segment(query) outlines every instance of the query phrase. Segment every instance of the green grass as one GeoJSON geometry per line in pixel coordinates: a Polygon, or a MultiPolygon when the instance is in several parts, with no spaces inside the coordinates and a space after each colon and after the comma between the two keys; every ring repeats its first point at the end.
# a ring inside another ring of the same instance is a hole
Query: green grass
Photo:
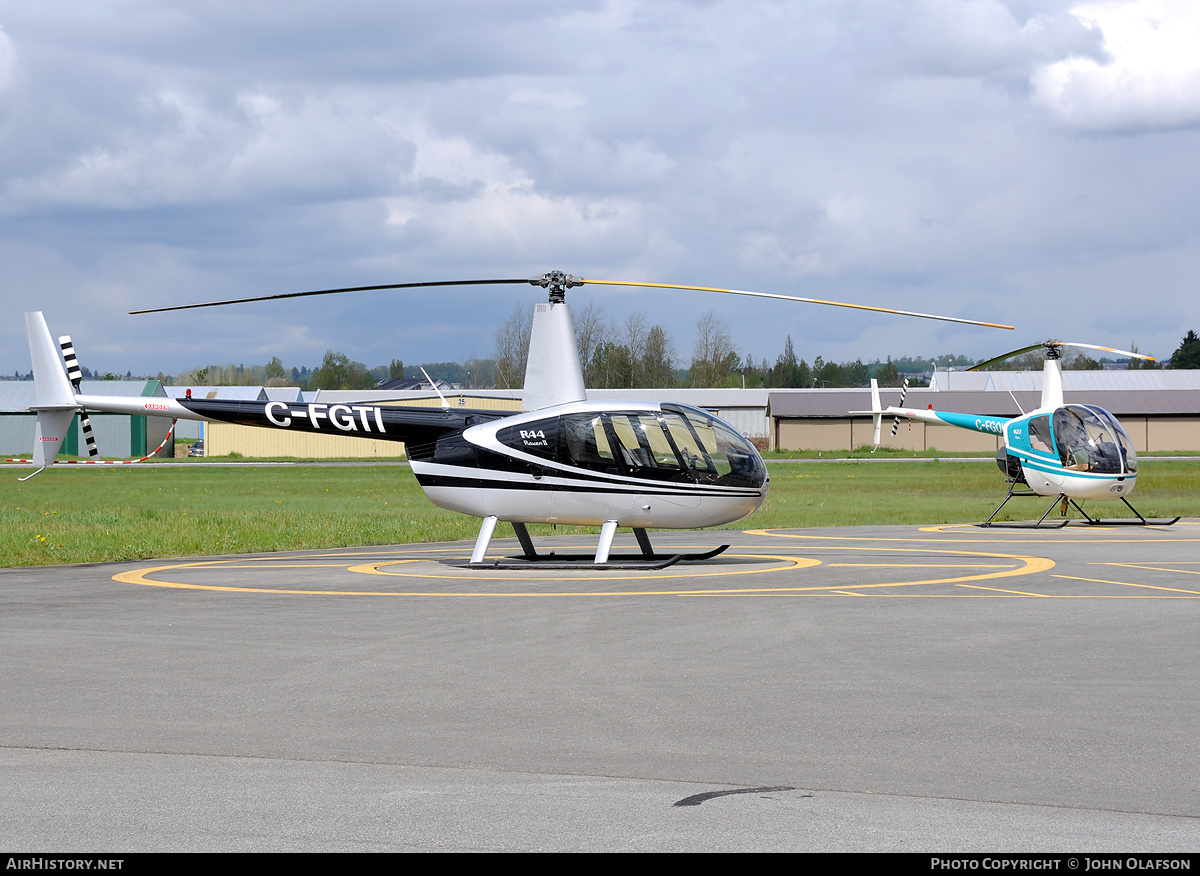
{"type": "MultiPolygon", "coordinates": [[[[401,466],[326,467],[306,466],[284,467],[56,468],[23,483],[17,481],[29,468],[0,466],[0,566],[25,566],[413,542],[474,539],[479,521],[436,508],[425,498],[409,469],[401,466]]],[[[731,529],[969,522],[985,519],[1002,497],[1005,484],[995,466],[986,462],[940,463],[932,460],[915,462],[772,463],[771,492],[763,509],[731,529]]],[[[1191,461],[1143,462],[1134,504],[1147,516],[1200,516],[1200,463],[1191,461]]],[[[1049,501],[1026,499],[1009,503],[1017,519],[1037,518],[1049,501]]],[[[1084,504],[1108,517],[1126,510],[1117,502],[1084,504]]],[[[580,529],[532,527],[534,534],[579,532],[580,529]]],[[[511,527],[500,525],[497,536],[511,535],[511,527]]]]}
{"type": "MultiPolygon", "coordinates": [[[[977,522],[986,519],[1001,501],[1007,488],[997,466],[990,462],[939,462],[933,460],[912,462],[769,463],[772,490],[762,509],[734,528],[789,528],[793,527],[977,522]]],[[[1146,516],[1200,516],[1200,461],[1142,461],[1137,488],[1131,501],[1146,516]]],[[[1037,519],[1050,504],[1050,499],[1030,498],[1010,500],[999,520],[1037,519]]],[[[1122,503],[1112,501],[1080,503],[1090,514],[1108,517],[1130,516],[1122,503]]]]}
{"type": "Polygon", "coordinates": [[[917,458],[932,459],[949,457],[958,458],[976,457],[983,458],[993,458],[995,451],[945,451],[934,448],[917,452],[880,446],[876,451],[870,446],[863,446],[853,450],[824,451],[808,450],[779,450],[760,452],[765,460],[806,459],[884,459],[917,458]]]}

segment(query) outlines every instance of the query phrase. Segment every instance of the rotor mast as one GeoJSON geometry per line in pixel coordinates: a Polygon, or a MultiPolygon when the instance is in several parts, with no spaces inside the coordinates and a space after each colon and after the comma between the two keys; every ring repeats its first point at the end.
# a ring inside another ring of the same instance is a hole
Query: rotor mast
{"type": "Polygon", "coordinates": [[[1043,381],[1041,399],[1041,408],[1046,409],[1055,409],[1062,406],[1064,402],[1061,361],[1062,355],[1062,346],[1052,339],[1045,343],[1044,352],[1043,381]]]}
{"type": "Polygon", "coordinates": [[[566,289],[584,284],[583,280],[559,271],[552,271],[529,279],[529,284],[548,289],[549,303],[535,305],[528,355],[521,410],[529,411],[587,399],[576,335],[565,298],[566,289]]]}
{"type": "Polygon", "coordinates": [[[565,289],[584,285],[584,280],[558,270],[554,270],[538,276],[531,277],[528,282],[534,286],[540,286],[548,290],[549,303],[554,304],[565,304],[565,289]]]}

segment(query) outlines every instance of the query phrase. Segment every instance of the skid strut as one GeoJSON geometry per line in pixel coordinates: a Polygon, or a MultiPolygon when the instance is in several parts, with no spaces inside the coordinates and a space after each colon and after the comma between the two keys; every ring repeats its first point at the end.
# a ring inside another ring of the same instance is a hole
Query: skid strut
{"type": "Polygon", "coordinates": [[[728,549],[727,543],[707,552],[686,554],[660,555],[655,553],[646,530],[642,528],[633,528],[641,552],[640,555],[611,555],[612,544],[618,525],[617,520],[609,520],[603,525],[596,554],[538,554],[525,524],[517,521],[512,524],[522,551],[522,555],[489,562],[485,556],[499,518],[491,516],[483,520],[468,568],[509,570],[534,568],[547,570],[592,569],[649,570],[665,568],[681,561],[698,561],[713,558],[728,549]]]}
{"type": "Polygon", "coordinates": [[[1005,498],[986,521],[977,525],[981,527],[1047,529],[1060,529],[1072,522],[1066,518],[1068,507],[1073,507],[1084,518],[1083,523],[1087,525],[1101,525],[1168,526],[1180,521],[1181,515],[1170,519],[1147,519],[1123,496],[1119,497],[1138,519],[1108,519],[1092,518],[1074,499],[1060,493],[1053,501],[1037,522],[993,522],[994,518],[1012,497],[1031,497],[1040,495],[1031,491],[1018,491],[1014,489],[1016,481],[1010,480],[1008,493],[1005,498]],[[1064,519],[1060,522],[1044,523],[1056,506],[1060,508],[1060,512],[1064,519]]]}

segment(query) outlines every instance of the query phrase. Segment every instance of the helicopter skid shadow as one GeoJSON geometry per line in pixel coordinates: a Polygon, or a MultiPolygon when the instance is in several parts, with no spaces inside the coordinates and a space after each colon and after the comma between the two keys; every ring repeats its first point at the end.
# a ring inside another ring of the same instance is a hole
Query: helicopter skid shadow
{"type": "Polygon", "coordinates": [[[731,546],[726,544],[709,551],[700,553],[667,555],[611,555],[606,563],[596,564],[594,554],[550,554],[531,556],[525,555],[509,557],[491,562],[459,564],[458,567],[481,570],[523,570],[530,569],[562,571],[579,569],[610,570],[655,570],[664,569],[683,561],[694,562],[712,559],[726,551],[731,546]]]}
{"type": "Polygon", "coordinates": [[[1064,520],[1051,523],[1046,523],[1034,521],[990,522],[992,521],[975,524],[977,527],[984,528],[1034,529],[1049,530],[1057,530],[1065,527],[1072,521],[1068,520],[1064,520]]]}
{"type": "Polygon", "coordinates": [[[514,570],[563,571],[576,570],[621,571],[661,570],[674,565],[684,559],[683,555],[676,555],[654,562],[648,561],[641,556],[633,558],[610,557],[609,562],[602,564],[596,564],[592,555],[565,555],[561,557],[550,556],[544,559],[528,560],[522,557],[512,557],[491,562],[458,564],[457,568],[488,571],[493,570],[509,571],[514,570]]]}

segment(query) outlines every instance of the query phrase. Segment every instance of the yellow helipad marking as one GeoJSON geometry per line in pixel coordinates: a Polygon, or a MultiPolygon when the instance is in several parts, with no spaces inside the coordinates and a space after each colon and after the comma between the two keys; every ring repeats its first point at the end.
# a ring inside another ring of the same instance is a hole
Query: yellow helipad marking
{"type": "MultiPolygon", "coordinates": [[[[741,554],[726,554],[722,556],[766,560],[784,564],[776,568],[732,569],[682,573],[683,569],[671,574],[665,571],[622,575],[586,567],[580,570],[596,574],[595,580],[631,580],[716,577],[781,571],[790,568],[804,568],[822,564],[818,559],[773,555],[741,554]]],[[[393,565],[403,561],[382,561],[349,567],[348,571],[357,573],[432,579],[461,579],[478,580],[481,572],[487,572],[487,568],[468,570],[465,574],[383,571],[381,567],[393,565]]],[[[548,575],[524,576],[525,570],[519,570],[515,575],[509,574],[502,580],[511,581],[577,581],[579,576],[548,575]]],[[[511,570],[496,570],[500,572],[511,572],[511,570]]],[[[684,591],[668,591],[672,593],[680,593],[684,591]]]]}
{"type": "Polygon", "coordinates": [[[960,584],[955,586],[967,588],[983,590],[1007,594],[1013,596],[1049,598],[1047,594],[1043,594],[997,588],[984,587],[977,585],[960,584]]]}
{"type": "MultiPolygon", "coordinates": [[[[1022,535],[1016,535],[1017,530],[1008,530],[1004,534],[988,535],[993,529],[980,527],[976,524],[942,524],[919,527],[918,531],[945,535],[976,536],[976,541],[1000,543],[1028,543],[1032,541],[1052,541],[1056,544],[1063,543],[1107,543],[1120,544],[1165,541],[1173,543],[1198,540],[1193,538],[1161,538],[1156,536],[1185,525],[1200,525],[1200,522],[1181,521],[1171,526],[1119,527],[1128,531],[1148,534],[1141,537],[1114,538],[1106,537],[1113,531],[1111,526],[1096,525],[1086,526],[1082,525],[1059,528],[1029,529],[1022,535]],[[1084,533],[1093,533],[1093,537],[1083,536],[1084,533]]],[[[777,533],[770,530],[762,530],[757,532],[778,537],[777,533]]],[[[961,543],[961,539],[953,539],[956,543],[961,543]]]]}
{"type": "MultiPolygon", "coordinates": [[[[440,560],[464,558],[462,545],[432,548],[393,547],[272,557],[264,556],[192,561],[123,572],[113,576],[116,581],[177,589],[295,595],[380,596],[577,596],[692,596],[817,595],[889,598],[1011,598],[1196,599],[1200,590],[1058,574],[1051,577],[1123,588],[1125,593],[1072,594],[1042,593],[984,585],[987,581],[1044,572],[1056,566],[1049,558],[979,551],[975,545],[994,543],[1029,545],[1043,543],[1134,544],[1149,542],[1194,542],[1193,538],[1167,538],[1143,529],[1127,537],[1111,538],[1109,532],[1075,529],[1072,538],[1062,538],[1062,531],[1027,533],[999,538],[981,533],[978,528],[955,525],[923,529],[944,537],[905,537],[837,536],[763,530],[746,532],[778,544],[781,537],[803,543],[805,553],[872,552],[922,554],[912,562],[825,562],[826,567],[873,569],[946,570],[947,576],[908,581],[855,584],[698,589],[671,589],[672,583],[760,573],[800,572],[823,565],[821,558],[773,553],[770,545],[745,545],[723,557],[762,561],[753,567],[676,566],[665,570],[633,572],[582,569],[578,572],[554,575],[533,571],[447,569],[440,560]],[[351,573],[433,581],[487,580],[488,589],[399,591],[276,588],[163,581],[162,572],[305,569],[344,569],[351,573]],[[660,588],[547,591],[530,586],[581,580],[581,572],[589,585],[602,586],[607,582],[658,581],[660,588]],[[946,584],[974,593],[919,592],[924,586],[946,584]],[[932,555],[943,556],[945,561],[924,562],[932,555]],[[934,548],[933,543],[957,547],[934,548]]],[[[1200,574],[1200,562],[1182,561],[1087,563],[1168,574],[1200,574]]],[[[588,552],[592,546],[556,545],[557,552],[588,552]]]]}
{"type": "MultiPolygon", "coordinates": [[[[120,582],[181,589],[300,595],[446,596],[683,596],[825,593],[864,595],[863,591],[991,579],[1031,574],[1053,568],[1054,562],[1046,558],[1001,554],[984,554],[974,551],[838,545],[817,547],[813,549],[934,553],[1014,560],[1014,564],[876,564],[883,568],[981,568],[994,570],[966,576],[855,585],[835,585],[679,590],[534,592],[510,590],[497,590],[462,592],[432,591],[369,591],[280,589],[172,582],[149,577],[159,572],[195,569],[267,569],[340,567],[354,573],[425,579],[478,580],[481,570],[471,570],[463,574],[457,572],[423,571],[403,572],[383,568],[421,562],[421,558],[403,557],[349,565],[333,563],[300,563],[305,557],[288,557],[277,563],[266,557],[200,561],[167,565],[118,573],[113,579],[120,582]]],[[[820,559],[787,555],[738,553],[723,555],[730,558],[757,559],[776,564],[773,568],[719,569],[692,572],[688,568],[634,575],[605,574],[592,580],[695,579],[806,569],[821,565],[820,559]]],[[[569,580],[578,580],[578,576],[513,575],[509,573],[501,580],[521,584],[569,580]]],[[[462,548],[434,548],[402,552],[415,554],[459,553],[462,548]]],[[[323,555],[322,559],[332,559],[335,555],[323,555]]],[[[395,551],[380,552],[394,555],[395,551]]]]}
{"type": "MultiPolygon", "coordinates": [[[[536,570],[469,570],[445,567],[444,560],[465,558],[463,545],[431,548],[392,547],[271,557],[263,556],[192,561],[127,571],[113,576],[119,582],[179,589],[298,595],[381,596],[687,596],[808,595],[869,596],[880,598],[1200,598],[1198,590],[1062,575],[1052,577],[1161,593],[1129,594],[1054,594],[986,586],[981,583],[1044,572],[1055,567],[1055,562],[1045,557],[982,551],[975,546],[989,544],[1019,544],[1026,548],[1040,543],[1139,544],[1150,542],[1189,543],[1200,539],[1163,537],[1160,531],[1139,530],[1130,537],[1113,538],[1106,532],[1074,528],[1071,538],[1063,538],[1060,530],[994,537],[973,526],[958,524],[922,529],[944,537],[835,536],[753,529],[744,535],[761,537],[775,544],[741,545],[739,553],[726,553],[721,559],[760,561],[749,568],[727,564],[682,565],[663,570],[623,571],[585,568],[567,573],[550,574],[536,570]],[[330,589],[296,589],[210,584],[163,580],[171,572],[305,569],[343,569],[347,572],[437,582],[486,581],[486,589],[373,591],[330,589]],[[892,562],[825,562],[826,567],[890,570],[945,570],[945,577],[875,583],[700,589],[671,589],[676,583],[754,574],[800,573],[823,564],[822,559],[771,552],[781,538],[802,543],[805,554],[884,552],[892,562]],[[581,581],[602,588],[606,582],[656,581],[659,588],[552,591],[533,587],[581,581]],[[973,593],[919,592],[920,588],[941,583],[977,592],[973,593]],[[903,553],[923,555],[909,563],[893,561],[903,553]]],[[[1157,563],[1088,563],[1172,574],[1200,574],[1200,565],[1200,561],[1161,561],[1157,563]]],[[[558,552],[591,550],[595,545],[569,546],[555,544],[558,552]]]]}
{"type": "MultiPolygon", "coordinates": [[[[1101,563],[1090,563],[1087,565],[1103,565],[1152,571],[1186,574],[1200,574],[1200,570],[1164,568],[1159,564],[1152,565],[1148,564],[1125,563],[1111,562],[1105,562],[1101,563]]],[[[1188,561],[1168,561],[1171,566],[1181,565],[1192,565],[1196,564],[1188,561]]]]}
{"type": "Polygon", "coordinates": [[[912,564],[890,563],[827,563],[827,567],[864,568],[1010,568],[1017,568],[1012,564],[912,564]]]}
{"type": "MultiPolygon", "coordinates": [[[[1060,575],[1055,575],[1054,577],[1072,580],[1085,581],[1095,583],[1101,583],[1121,586],[1157,590],[1190,594],[1194,596],[1200,596],[1200,591],[1195,591],[1182,588],[1174,588],[1154,585],[1150,585],[1074,576],[1060,575]]],[[[1188,598],[1186,597],[1175,597],[1178,598],[1188,598]]]]}
{"type": "MultiPolygon", "coordinates": [[[[979,575],[912,582],[899,582],[892,584],[864,585],[844,589],[858,589],[871,587],[910,586],[917,584],[952,583],[1024,575],[1047,570],[1055,566],[1054,561],[1048,558],[985,552],[972,550],[936,549],[931,548],[865,547],[859,544],[849,545],[833,545],[811,546],[811,550],[846,551],[882,551],[896,553],[944,554],[944,555],[1016,560],[1024,565],[1010,566],[984,566],[984,568],[1004,568],[1004,571],[983,573],[979,575]]],[[[805,538],[809,536],[795,535],[760,530],[750,533],[770,535],[783,538],[805,538]]],[[[894,541],[891,539],[872,539],[861,537],[840,538],[836,537],[830,541],[894,541]]],[[[901,565],[901,567],[922,568],[921,564],[901,565]]],[[[947,568],[960,568],[965,567],[956,563],[947,568]]],[[[967,568],[976,567],[971,563],[967,568]]]]}

